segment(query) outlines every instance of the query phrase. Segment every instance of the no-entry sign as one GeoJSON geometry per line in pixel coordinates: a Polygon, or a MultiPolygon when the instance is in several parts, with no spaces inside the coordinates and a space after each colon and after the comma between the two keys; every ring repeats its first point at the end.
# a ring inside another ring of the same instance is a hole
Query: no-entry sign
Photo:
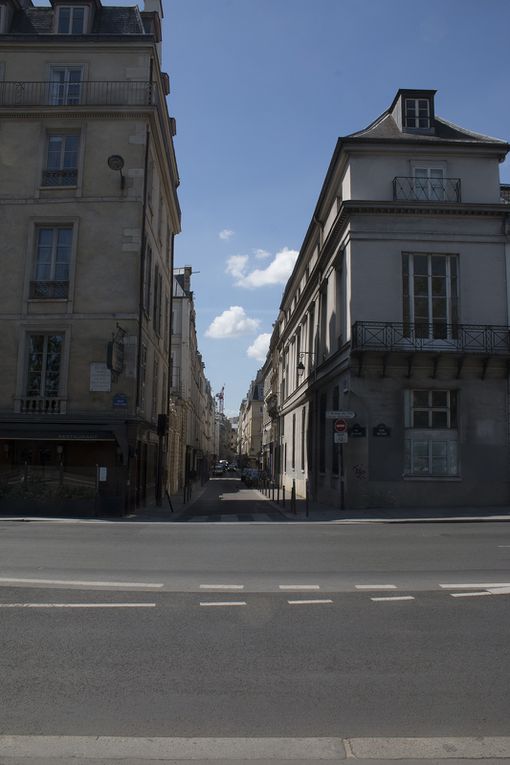
{"type": "Polygon", "coordinates": [[[341,419],[337,419],[334,423],[334,429],[336,433],[343,433],[347,432],[347,424],[345,420],[341,419]]]}

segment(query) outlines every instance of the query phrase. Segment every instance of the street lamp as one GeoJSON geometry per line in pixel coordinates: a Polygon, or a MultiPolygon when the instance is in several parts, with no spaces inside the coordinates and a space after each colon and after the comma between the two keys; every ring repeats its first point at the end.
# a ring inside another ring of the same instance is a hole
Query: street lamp
{"type": "Polygon", "coordinates": [[[302,357],[307,355],[311,356],[310,362],[313,367],[314,361],[314,354],[310,352],[300,352],[298,356],[298,361],[296,369],[298,376],[302,376],[306,368],[302,357]]]}
{"type": "Polygon", "coordinates": [[[122,156],[118,155],[111,155],[107,160],[109,168],[115,171],[119,171],[121,180],[121,189],[124,189],[125,183],[125,178],[122,172],[124,165],[124,160],[122,156]]]}

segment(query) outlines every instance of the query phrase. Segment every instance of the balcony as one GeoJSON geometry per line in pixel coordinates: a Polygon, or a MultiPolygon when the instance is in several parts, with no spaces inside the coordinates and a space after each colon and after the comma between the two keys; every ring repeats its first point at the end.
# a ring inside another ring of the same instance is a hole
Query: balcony
{"type": "Polygon", "coordinates": [[[461,182],[459,178],[441,178],[401,177],[395,177],[393,180],[393,197],[394,201],[414,201],[437,202],[461,202],[461,182]]]}
{"type": "Polygon", "coordinates": [[[54,415],[59,415],[66,414],[66,399],[55,397],[23,397],[15,400],[15,413],[37,416],[54,415]]]}
{"type": "Polygon", "coordinates": [[[62,108],[68,106],[129,106],[154,105],[156,101],[156,89],[149,81],[136,82],[122,81],[101,81],[57,82],[45,81],[39,82],[21,81],[17,82],[7,81],[0,83],[0,107],[38,107],[45,106],[62,108]]]}
{"type": "Polygon", "coordinates": [[[29,299],[67,299],[69,290],[69,281],[31,281],[30,284],[29,299]]]}
{"type": "Polygon", "coordinates": [[[500,189],[501,196],[501,200],[503,203],[510,204],[510,184],[501,184],[500,189]]]}
{"type": "Polygon", "coordinates": [[[355,322],[352,331],[352,352],[370,351],[391,352],[453,352],[459,354],[472,354],[510,356],[510,328],[506,326],[455,324],[447,324],[440,322],[430,324],[383,322],[355,322]]]}
{"type": "Polygon", "coordinates": [[[75,167],[74,169],[43,170],[42,177],[42,186],[47,187],[58,187],[77,186],[77,181],[78,171],[75,167]]]}

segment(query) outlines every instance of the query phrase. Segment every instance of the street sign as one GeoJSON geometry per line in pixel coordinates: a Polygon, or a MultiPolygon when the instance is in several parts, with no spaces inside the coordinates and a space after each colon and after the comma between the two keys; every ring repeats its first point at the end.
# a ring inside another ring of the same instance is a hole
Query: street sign
{"type": "Polygon", "coordinates": [[[334,435],[334,443],[336,444],[340,444],[347,443],[348,441],[348,436],[347,432],[335,432],[334,435]]]}
{"type": "Polygon", "coordinates": [[[336,433],[347,433],[347,424],[345,420],[341,419],[337,419],[334,424],[334,429],[336,433]]]}
{"type": "Polygon", "coordinates": [[[325,414],[326,419],[340,419],[338,418],[352,419],[356,416],[356,412],[349,410],[327,410],[325,414]]]}

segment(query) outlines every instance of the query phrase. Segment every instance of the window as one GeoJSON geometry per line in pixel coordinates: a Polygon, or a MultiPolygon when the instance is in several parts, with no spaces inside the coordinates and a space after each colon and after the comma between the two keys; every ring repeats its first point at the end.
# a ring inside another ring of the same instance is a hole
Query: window
{"type": "Polygon", "coordinates": [[[407,392],[406,421],[406,456],[405,473],[414,476],[454,476],[458,474],[457,435],[457,391],[443,390],[413,390],[407,392]]]}
{"type": "Polygon", "coordinates": [[[51,105],[79,105],[81,102],[83,68],[81,66],[77,67],[62,67],[52,66],[50,70],[50,81],[49,100],[51,105]]]}
{"type": "Polygon", "coordinates": [[[155,354],[153,364],[153,385],[152,390],[151,413],[151,417],[152,421],[155,421],[157,417],[158,399],[159,375],[159,363],[157,358],[155,354]]]}
{"type": "Polygon", "coordinates": [[[85,26],[86,10],[85,6],[60,6],[58,10],[58,21],[57,32],[60,34],[71,34],[76,35],[83,34],[85,30],[85,26]]]}
{"type": "MultiPolygon", "coordinates": [[[[332,433],[331,437],[332,445],[332,475],[337,476],[339,475],[339,463],[340,449],[341,445],[335,442],[335,435],[334,428],[332,428],[332,433]]],[[[332,403],[332,409],[336,411],[340,409],[339,396],[339,386],[337,385],[333,388],[332,403]]]]}
{"type": "Polygon", "coordinates": [[[73,133],[69,134],[48,134],[46,161],[46,167],[43,171],[42,180],[42,186],[75,186],[77,183],[78,169],[78,155],[80,139],[79,134],[73,133]]]}
{"type": "Polygon", "coordinates": [[[72,227],[39,227],[36,233],[36,248],[33,278],[30,285],[30,299],[67,299],[69,289],[69,275],[72,246],[72,227]]]}
{"type": "Polygon", "coordinates": [[[147,357],[147,345],[142,344],[140,352],[140,366],[139,389],[139,408],[143,411],[145,408],[145,389],[146,379],[147,357]]]}
{"type": "Polygon", "coordinates": [[[33,398],[51,398],[58,397],[60,392],[60,381],[64,336],[56,334],[29,334],[28,339],[28,351],[26,371],[26,396],[33,398]]]}
{"type": "Polygon", "coordinates": [[[417,254],[403,253],[403,301],[404,337],[447,340],[457,338],[458,308],[458,274],[457,255],[417,254]]]}
{"type": "Polygon", "coordinates": [[[405,116],[404,125],[406,128],[425,129],[430,128],[430,103],[428,99],[405,98],[405,116]]]}
{"type": "Polygon", "coordinates": [[[295,412],[292,416],[292,441],[291,464],[292,470],[295,470],[295,463],[296,441],[296,415],[295,412]]]}
{"type": "Polygon", "coordinates": [[[305,444],[306,422],[306,408],[302,406],[301,427],[301,470],[304,471],[305,469],[305,444]]]}
{"type": "Polygon", "coordinates": [[[162,289],[162,275],[160,274],[158,265],[156,265],[154,271],[154,288],[153,311],[153,320],[154,330],[159,336],[161,332],[161,311],[162,289]]]}
{"type": "Polygon", "coordinates": [[[146,251],[143,298],[143,307],[145,312],[149,317],[150,313],[151,284],[152,274],[152,251],[150,246],[148,244],[146,251]]]}
{"type": "Polygon", "coordinates": [[[153,193],[154,175],[154,162],[150,156],[147,163],[146,184],[147,185],[146,194],[147,204],[152,212],[153,193]]]}
{"type": "Polygon", "coordinates": [[[416,167],[414,170],[414,191],[417,200],[436,201],[444,201],[445,197],[445,191],[444,172],[442,168],[422,168],[416,167]]]}

